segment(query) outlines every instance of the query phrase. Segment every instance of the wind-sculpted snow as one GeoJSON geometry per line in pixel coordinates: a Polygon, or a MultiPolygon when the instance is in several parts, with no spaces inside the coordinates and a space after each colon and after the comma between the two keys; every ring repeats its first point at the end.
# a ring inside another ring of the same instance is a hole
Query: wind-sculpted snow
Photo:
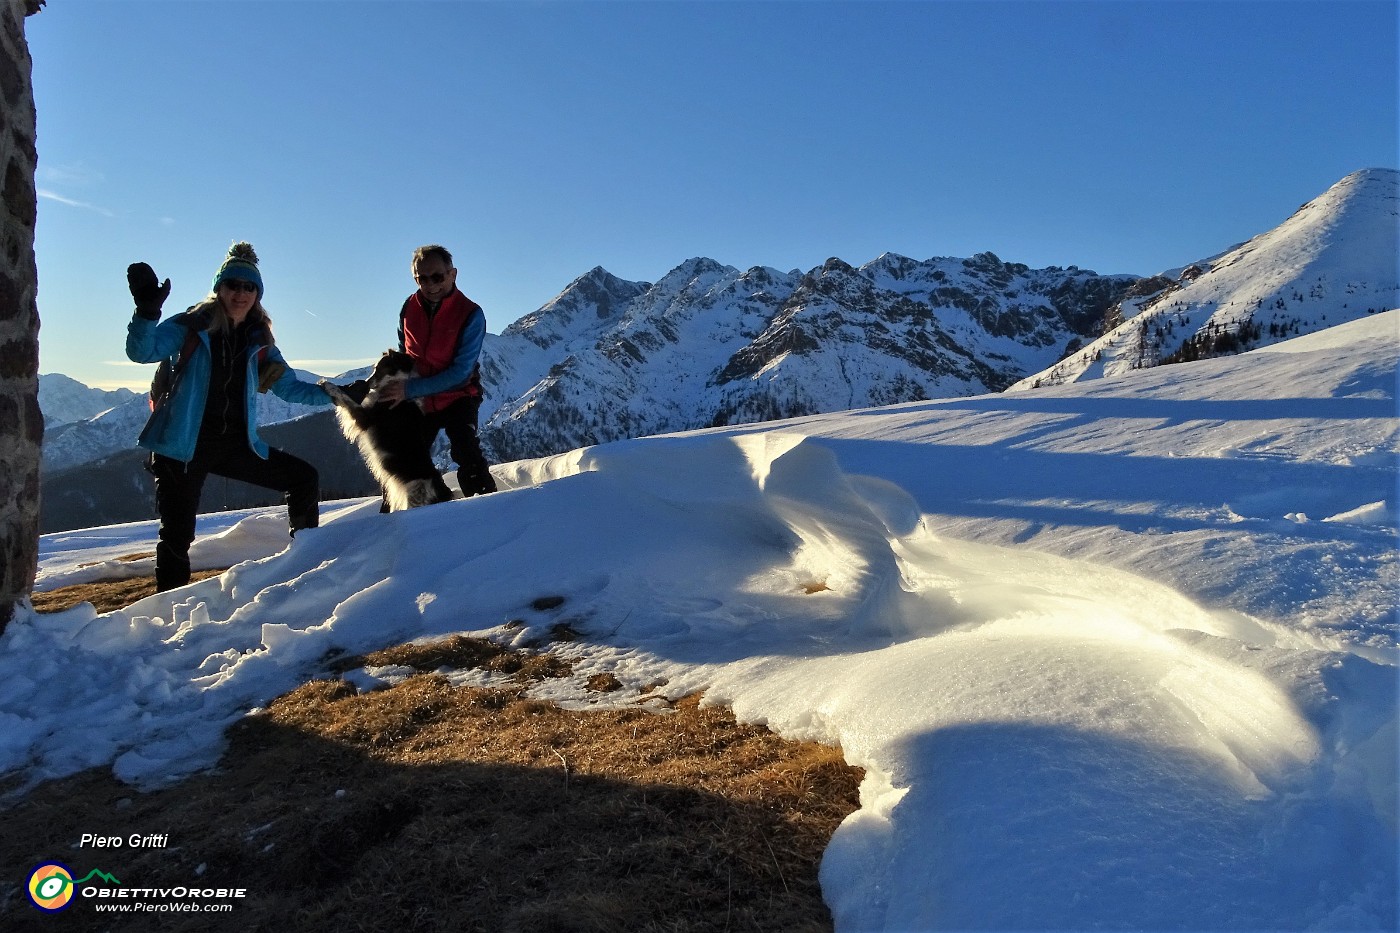
{"type": "MultiPolygon", "coordinates": [[[[1184,916],[1220,918],[1220,898],[1237,897],[1240,882],[1272,897],[1271,869],[1255,857],[1258,845],[1310,844],[1327,820],[1375,822],[1364,813],[1294,803],[1331,779],[1321,736],[1297,698],[1278,684],[1276,667],[1286,668],[1300,694],[1315,689],[1294,651],[1270,648],[1272,637],[1235,613],[1212,613],[1160,585],[1122,572],[1045,555],[942,539],[922,528],[914,502],[887,483],[843,476],[826,450],[802,439],[769,434],[735,441],[754,475],[757,500],[789,541],[780,557],[731,592],[694,586],[688,575],[659,574],[631,605],[650,608],[618,625],[617,638],[645,650],[621,653],[635,681],[669,675],[672,690],[706,689],[710,698],[787,734],[841,744],[850,759],[869,770],[861,811],[843,827],[829,849],[824,881],[840,929],[924,930],[930,916],[939,928],[1081,927],[1087,914],[1115,927],[1184,916]],[[1184,890],[1157,880],[1210,865],[1230,870],[1184,890]],[[928,821],[898,819],[900,807],[944,814],[928,821]],[[1084,901],[1103,894],[1106,875],[1121,886],[1097,907],[1084,901]],[[798,596],[813,581],[832,589],[798,596]]],[[[628,459],[628,481],[644,490],[687,488],[691,469],[713,478],[715,464],[695,454],[628,459]]],[[[610,472],[607,456],[560,457],[539,467],[545,476],[575,469],[610,472]]],[[[1283,926],[1298,906],[1297,899],[1269,905],[1233,904],[1283,926]]],[[[1326,830],[1334,856],[1345,844],[1347,831],[1326,830]]]]}
{"type": "MultiPolygon", "coordinates": [[[[1319,729],[1269,669],[1290,666],[1292,652],[1248,642],[1254,631],[1141,577],[1051,556],[938,538],[924,527],[913,498],[884,481],[846,476],[829,450],[796,434],[623,443],[540,465],[557,479],[495,496],[387,517],[362,508],[301,536],[284,553],[238,566],[222,577],[100,617],[80,609],[19,625],[7,649],[35,661],[6,682],[4,768],[54,775],[109,762],[125,781],[161,782],[215,762],[225,725],[319,671],[322,659],[440,633],[496,630],[544,592],[565,594],[572,624],[593,642],[592,657],[632,687],[664,678],[673,694],[698,690],[783,733],[841,744],[850,760],[870,770],[863,809],[833,839],[824,880],[841,929],[902,929],[928,912],[970,923],[968,879],[984,890],[1015,884],[1022,892],[994,926],[1084,915],[1065,890],[1092,891],[1107,872],[1123,886],[1104,919],[1135,924],[1150,909],[1169,917],[1185,900],[1204,910],[1235,889],[1236,880],[1167,891],[1151,877],[1176,870],[1183,845],[1199,864],[1228,865],[1265,891],[1274,883],[1252,854],[1261,843],[1346,845],[1334,804],[1300,818],[1292,810],[1328,773],[1319,729]],[[900,820],[897,813],[924,798],[939,818],[900,820]],[[1054,854],[1027,878],[1024,852],[1054,854]]],[[[1302,670],[1288,671],[1300,694],[1315,686],[1302,670]]],[[[526,642],[544,634],[527,627],[512,637],[526,642]]],[[[975,900],[984,924],[988,901],[975,900]]]]}
{"type": "MultiPolygon", "coordinates": [[[[192,718],[178,730],[215,727],[299,681],[318,660],[335,651],[359,652],[428,634],[492,628],[509,620],[546,586],[569,594],[573,614],[586,616],[590,633],[649,651],[652,664],[682,661],[695,688],[743,693],[716,665],[751,664],[774,653],[869,663],[866,655],[932,638],[941,653],[985,636],[1053,645],[1082,641],[1098,650],[1154,651],[1166,659],[1189,655],[1165,628],[1238,636],[1238,623],[1214,617],[1165,589],[1114,571],[978,545],[945,543],[923,531],[914,501],[888,483],[844,476],[828,449],[779,433],[721,440],[680,439],[598,449],[577,462],[581,472],[507,496],[401,515],[351,514],[300,538],[283,554],[237,567],[226,576],[74,626],[69,616],[42,618],[26,634],[48,633],[64,646],[58,657],[80,663],[137,645],[146,659],[141,671],[114,671],[119,680],[143,680],[143,697],[189,705],[192,718]]],[[[127,779],[151,780],[178,766],[153,751],[168,727],[146,736],[139,727],[113,747],[130,746],[116,766],[127,779]]],[[[1313,742],[1301,724],[1273,744],[1307,749],[1313,742]]],[[[869,737],[830,733],[862,757],[874,750],[869,737]]],[[[1213,678],[1197,663],[1185,665],[1175,680],[1188,685],[1213,678]]],[[[99,696],[122,693],[94,668],[85,679],[99,696]]],[[[1271,723],[1286,718],[1269,697],[1254,718],[1271,723]]],[[[1188,687],[1183,703],[1211,701],[1188,687]]],[[[1154,679],[1179,665],[1166,662],[1154,679]]],[[[1237,684],[1232,699],[1251,693],[1237,684]]],[[[1270,745],[1268,732],[1251,740],[1270,745]]]]}
{"type": "MultiPolygon", "coordinates": [[[[860,809],[835,833],[821,871],[838,932],[958,929],[1393,929],[1397,921],[1395,621],[1379,604],[1395,592],[1395,321],[1394,312],[1261,353],[1044,393],[957,399],[611,444],[495,468],[503,493],[382,516],[374,500],[348,504],[280,550],[280,511],[208,520],[197,562],[252,556],[223,575],[100,617],[88,607],[13,621],[0,643],[0,769],[15,783],[107,764],[125,781],[162,784],[216,761],[225,724],[327,669],[327,658],[460,631],[535,645],[563,622],[582,636],[564,647],[578,674],[611,671],[629,695],[662,681],[669,696],[698,692],[786,735],[837,743],[866,773],[860,809]],[[532,608],[539,596],[563,596],[558,609],[532,608]]],[[[151,525],[50,536],[41,550],[41,586],[76,580],[83,555],[108,562],[154,533],[151,525]]],[[[570,681],[539,687],[534,696],[584,706],[590,697],[570,681]]]]}

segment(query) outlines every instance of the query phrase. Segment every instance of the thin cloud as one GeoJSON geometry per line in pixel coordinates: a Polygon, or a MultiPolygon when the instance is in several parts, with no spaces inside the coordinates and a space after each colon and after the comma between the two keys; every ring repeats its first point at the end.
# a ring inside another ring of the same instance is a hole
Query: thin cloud
{"type": "Polygon", "coordinates": [[[377,357],[356,359],[305,359],[287,360],[293,368],[319,373],[342,373],[352,370],[369,366],[377,361],[377,357]]]}
{"type": "MultiPolygon", "coordinates": [[[[342,372],[371,365],[377,361],[378,357],[368,357],[364,358],[340,359],[289,359],[288,363],[294,368],[316,372],[342,372]]],[[[101,365],[119,367],[144,367],[152,364],[138,363],[127,360],[104,360],[101,365]]]]}
{"type": "Polygon", "coordinates": [[[69,206],[92,211],[110,218],[117,216],[112,212],[99,206],[65,197],[45,189],[38,189],[37,197],[49,200],[69,206]]]}
{"type": "Polygon", "coordinates": [[[105,175],[84,165],[79,164],[55,167],[46,165],[38,167],[37,176],[44,182],[62,186],[68,186],[87,187],[105,182],[105,175]]]}

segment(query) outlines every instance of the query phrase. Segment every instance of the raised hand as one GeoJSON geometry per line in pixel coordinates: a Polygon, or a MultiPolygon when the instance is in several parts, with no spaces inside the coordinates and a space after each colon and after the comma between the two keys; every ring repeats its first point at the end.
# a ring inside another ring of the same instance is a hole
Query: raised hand
{"type": "Polygon", "coordinates": [[[151,320],[159,320],[162,306],[171,291],[171,283],[168,277],[162,284],[151,266],[143,262],[128,265],[127,274],[128,286],[134,301],[136,313],[142,317],[151,320]]]}

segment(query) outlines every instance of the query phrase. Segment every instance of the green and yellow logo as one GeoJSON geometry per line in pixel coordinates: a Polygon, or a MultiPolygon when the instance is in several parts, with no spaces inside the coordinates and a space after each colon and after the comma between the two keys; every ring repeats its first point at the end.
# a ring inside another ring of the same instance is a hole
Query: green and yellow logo
{"type": "Polygon", "coordinates": [[[47,862],[36,866],[29,877],[27,891],[29,898],[36,908],[46,912],[53,913],[66,909],[72,902],[77,886],[85,883],[96,876],[111,884],[121,885],[117,879],[99,869],[93,869],[84,878],[75,881],[71,869],[58,862],[47,862]]]}

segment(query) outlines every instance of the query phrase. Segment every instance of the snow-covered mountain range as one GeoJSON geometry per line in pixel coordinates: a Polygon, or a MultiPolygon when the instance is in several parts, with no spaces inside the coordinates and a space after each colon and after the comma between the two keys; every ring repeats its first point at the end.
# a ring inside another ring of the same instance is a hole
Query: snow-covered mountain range
{"type": "Polygon", "coordinates": [[[482,412],[484,440],[499,461],[516,460],[627,437],[1001,390],[1101,332],[1104,316],[1138,280],[1134,275],[1101,276],[1075,267],[1034,270],[984,252],[969,259],[937,258],[921,262],[889,253],[857,269],[837,258],[805,273],[756,266],[745,271],[704,258],[689,259],[654,284],[621,280],[599,267],[578,279],[546,306],[510,325],[484,348],[482,369],[490,393],[482,412]]]}
{"type": "Polygon", "coordinates": [[[627,437],[1021,388],[1259,347],[1400,305],[1397,236],[1400,171],[1372,168],[1349,175],[1275,228],[1230,251],[1149,277],[1097,274],[1074,267],[1033,270],[985,252],[969,259],[934,258],[923,262],[889,253],[857,269],[836,258],[803,274],[756,266],[743,272],[707,259],[691,259],[654,284],[620,280],[599,267],[574,282],[551,302],[507,328],[483,350],[483,372],[490,390],[482,412],[484,440],[498,460],[509,461],[627,437]]]}
{"type": "MultiPolygon", "coordinates": [[[[486,339],[481,363],[487,392],[481,415],[483,441],[493,462],[515,461],[622,438],[939,398],[1028,389],[1257,347],[1400,306],[1400,275],[1396,261],[1400,171],[1370,168],[1348,176],[1274,228],[1235,248],[1152,276],[1102,275],[1075,267],[1034,270],[985,252],[968,259],[936,258],[921,261],[888,253],[858,268],[834,258],[807,272],[756,266],[744,271],[702,257],[685,261],[655,283],[624,281],[599,266],[575,280],[548,303],[486,339]]],[[[73,476],[94,461],[130,449],[148,413],[143,395],[88,420],[49,428],[44,442],[45,487],[130,484],[130,477],[73,476]]],[[[309,410],[264,394],[260,422],[268,425],[306,415],[309,410]]],[[[86,525],[133,519],[142,515],[93,514],[80,519],[86,525]]],[[[103,495],[64,489],[71,500],[100,503],[103,495]]],[[[329,487],[354,491],[351,480],[327,475],[329,487]]]]}

